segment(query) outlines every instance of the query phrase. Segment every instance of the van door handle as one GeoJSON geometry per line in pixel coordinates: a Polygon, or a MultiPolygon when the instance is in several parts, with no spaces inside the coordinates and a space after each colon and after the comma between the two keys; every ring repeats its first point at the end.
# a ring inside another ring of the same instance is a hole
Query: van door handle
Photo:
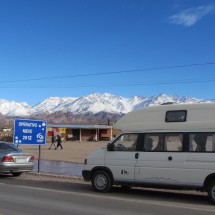
{"type": "Polygon", "coordinates": [[[135,153],[135,159],[138,159],[139,155],[139,153],[135,153]]]}
{"type": "Polygon", "coordinates": [[[173,157],[172,159],[172,156],[169,156],[168,159],[170,161],[172,161],[173,157]]]}

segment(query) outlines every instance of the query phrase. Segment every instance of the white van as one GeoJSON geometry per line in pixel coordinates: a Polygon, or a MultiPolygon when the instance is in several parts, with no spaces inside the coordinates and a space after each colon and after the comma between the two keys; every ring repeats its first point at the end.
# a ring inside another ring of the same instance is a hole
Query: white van
{"type": "Polygon", "coordinates": [[[128,187],[137,186],[160,187],[187,189],[193,189],[201,191],[207,191],[211,200],[215,205],[215,103],[202,103],[200,104],[177,104],[154,106],[131,112],[120,119],[113,128],[120,129],[124,132],[108,144],[106,148],[95,151],[86,158],[84,168],[82,174],[85,180],[90,180],[94,189],[100,192],[108,192],[114,184],[128,187]]]}

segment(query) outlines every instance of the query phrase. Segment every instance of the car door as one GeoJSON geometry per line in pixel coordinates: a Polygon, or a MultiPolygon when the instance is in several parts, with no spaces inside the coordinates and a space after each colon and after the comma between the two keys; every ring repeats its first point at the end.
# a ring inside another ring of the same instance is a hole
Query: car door
{"type": "Polygon", "coordinates": [[[170,133],[168,134],[157,134],[146,134],[144,139],[143,150],[138,153],[138,159],[136,163],[135,170],[135,181],[142,183],[163,184],[180,185],[185,183],[185,170],[184,166],[185,158],[185,154],[183,151],[183,134],[170,133]]]}
{"type": "Polygon", "coordinates": [[[112,150],[108,150],[106,153],[105,158],[105,166],[109,168],[113,174],[114,180],[115,181],[130,182],[134,181],[134,172],[137,161],[136,152],[137,154],[136,150],[139,134],[135,133],[125,133],[120,136],[111,144],[112,146],[112,150]]]}

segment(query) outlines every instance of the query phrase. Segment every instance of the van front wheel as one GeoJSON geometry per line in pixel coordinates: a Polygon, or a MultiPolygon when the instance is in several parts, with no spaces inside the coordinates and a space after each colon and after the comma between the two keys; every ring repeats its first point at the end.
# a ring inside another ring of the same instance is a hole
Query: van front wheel
{"type": "Polygon", "coordinates": [[[208,188],[208,195],[213,204],[215,204],[215,180],[213,180],[210,184],[208,188]]]}
{"type": "Polygon", "coordinates": [[[98,171],[94,173],[91,180],[93,188],[98,192],[107,192],[111,189],[112,185],[112,181],[110,176],[107,172],[103,171],[98,171]]]}

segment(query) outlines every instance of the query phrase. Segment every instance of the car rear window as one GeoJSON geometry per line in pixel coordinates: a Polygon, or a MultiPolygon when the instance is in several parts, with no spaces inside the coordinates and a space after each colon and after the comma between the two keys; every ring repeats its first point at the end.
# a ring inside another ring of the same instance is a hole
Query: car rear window
{"type": "Polygon", "coordinates": [[[11,144],[0,142],[0,151],[20,151],[17,147],[12,144],[11,144]]]}

